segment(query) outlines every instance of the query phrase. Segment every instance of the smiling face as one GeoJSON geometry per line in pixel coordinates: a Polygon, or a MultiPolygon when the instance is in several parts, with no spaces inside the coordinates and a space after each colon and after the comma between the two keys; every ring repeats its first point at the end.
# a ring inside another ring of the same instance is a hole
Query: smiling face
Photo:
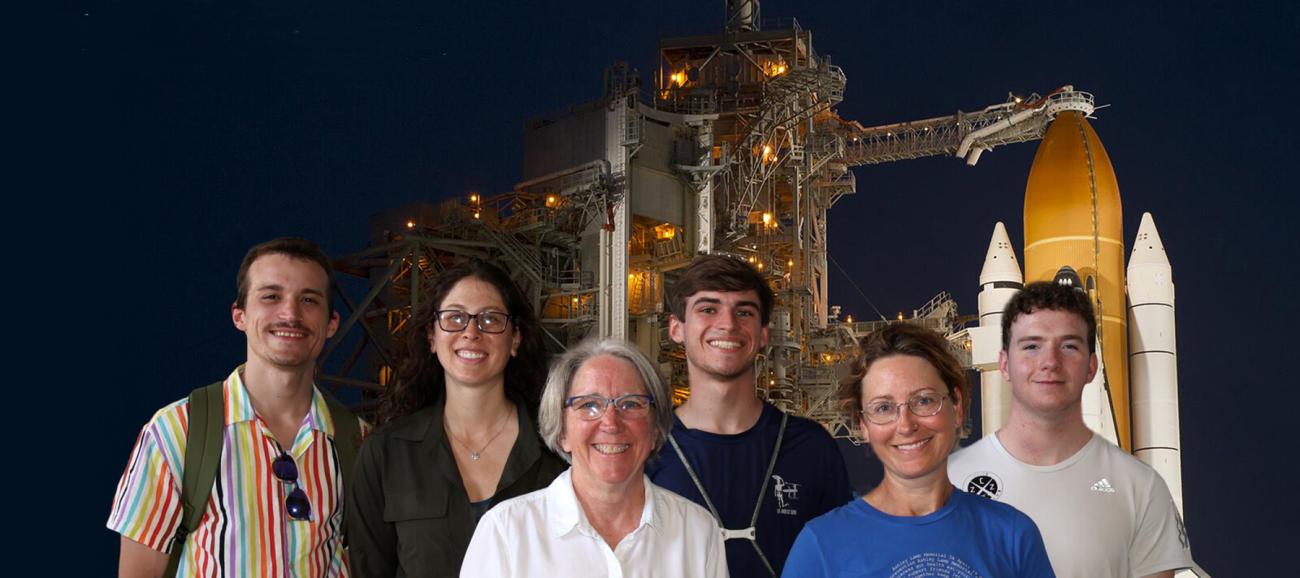
{"type": "Polygon", "coordinates": [[[1092,380],[1096,373],[1098,362],[1097,355],[1089,352],[1086,322],[1073,312],[1045,309],[1019,315],[1010,327],[1009,348],[1001,352],[999,360],[1002,377],[1011,382],[1014,409],[1045,417],[1079,415],[1083,387],[1092,380]]]}
{"type": "MultiPolygon", "coordinates": [[[[471,320],[465,330],[454,332],[443,331],[436,318],[426,330],[431,352],[437,355],[448,387],[480,387],[503,386],[505,368],[511,357],[516,354],[522,337],[512,321],[503,333],[494,334],[481,332],[477,326],[477,319],[471,320]]],[[[466,277],[456,283],[438,306],[439,311],[455,310],[476,314],[488,311],[509,313],[499,291],[492,284],[474,277],[466,277]]]]}
{"type": "Polygon", "coordinates": [[[736,292],[700,291],[686,298],[685,319],[670,316],[669,333],[673,341],[684,345],[688,364],[688,370],[692,380],[702,377],[722,381],[730,381],[746,377],[752,372],[754,360],[768,342],[768,327],[762,325],[759,298],[754,290],[736,292]]]}
{"type": "Polygon", "coordinates": [[[322,350],[324,341],[336,332],[339,320],[337,313],[331,313],[326,298],[329,282],[326,272],[314,262],[277,253],[269,253],[257,258],[248,269],[248,293],[242,306],[232,304],[232,319],[236,327],[247,335],[248,364],[255,366],[265,364],[271,367],[300,369],[313,367],[322,350]]]}
{"type": "Polygon", "coordinates": [[[863,407],[870,407],[875,401],[886,400],[901,405],[920,393],[930,393],[943,398],[943,405],[937,414],[927,417],[916,417],[908,407],[899,407],[897,420],[883,425],[872,423],[859,416],[859,427],[883,465],[887,476],[895,480],[916,480],[947,484],[946,461],[957,440],[957,427],[962,419],[960,393],[955,389],[949,397],[949,389],[934,366],[921,357],[909,355],[894,355],[876,360],[869,368],[861,381],[861,398],[863,407]]]}
{"type": "MultiPolygon", "coordinates": [[[[560,442],[561,449],[571,456],[574,487],[580,491],[589,484],[626,489],[638,487],[646,461],[654,446],[653,411],[639,417],[626,416],[613,407],[608,407],[600,419],[588,421],[581,418],[579,411],[569,408],[564,409],[564,424],[560,442]]],[[[615,398],[627,394],[648,394],[636,367],[626,360],[608,355],[601,355],[588,360],[576,372],[566,397],[594,394],[608,398],[615,398]]]]}

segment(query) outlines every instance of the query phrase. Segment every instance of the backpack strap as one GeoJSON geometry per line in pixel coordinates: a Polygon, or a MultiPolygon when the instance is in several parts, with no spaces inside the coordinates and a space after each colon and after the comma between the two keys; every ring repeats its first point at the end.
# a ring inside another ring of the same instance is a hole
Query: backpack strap
{"type": "Polygon", "coordinates": [[[177,574],[187,535],[198,527],[206,507],[219,467],[225,417],[224,412],[224,382],[218,382],[193,390],[189,397],[187,439],[182,476],[181,491],[182,517],[170,553],[168,567],[163,576],[170,578],[177,574]]]}
{"type": "Polygon", "coordinates": [[[350,487],[351,475],[358,451],[362,441],[362,437],[358,419],[348,407],[328,393],[321,391],[322,396],[325,400],[333,423],[334,431],[334,443],[337,453],[338,465],[345,492],[350,487]]]}

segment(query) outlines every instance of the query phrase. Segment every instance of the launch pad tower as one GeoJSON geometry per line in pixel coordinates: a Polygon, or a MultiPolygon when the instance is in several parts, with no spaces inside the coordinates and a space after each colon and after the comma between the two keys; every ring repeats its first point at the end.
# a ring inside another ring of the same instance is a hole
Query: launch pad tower
{"type": "MultiPolygon", "coordinates": [[[[393,337],[404,330],[421,285],[458,260],[476,256],[502,262],[526,289],[542,319],[548,344],[558,350],[590,336],[624,337],[661,362],[664,375],[675,376],[674,394],[679,402],[687,396],[683,353],[668,337],[664,290],[696,253],[724,253],[750,262],[771,281],[777,300],[771,321],[769,351],[756,362],[759,394],[783,409],[820,421],[836,436],[857,440],[857,432],[844,424],[833,401],[838,369],[862,336],[892,320],[844,321],[828,301],[827,213],[839,199],[858,191],[851,167],[938,155],[956,155],[974,164],[982,152],[999,145],[1040,139],[1052,117],[1062,110],[1092,111],[1092,96],[1066,87],[1043,98],[1013,99],[974,112],[868,128],[839,117],[834,107],[844,99],[847,75],[813,46],[813,34],[793,19],[762,20],[757,0],[728,0],[720,34],[661,39],[653,87],[643,90],[638,72],[621,62],[606,70],[601,98],[535,119],[526,129],[522,180],[509,192],[406,207],[372,218],[370,248],[339,260],[338,272],[365,279],[366,297],[344,303],[351,312],[341,328],[362,327],[339,371],[321,379],[379,392],[391,381],[397,356],[393,337]]],[[[956,329],[956,305],[943,293],[902,321],[923,324],[947,335],[956,329]]],[[[959,342],[953,349],[968,360],[967,351],[959,342]]]]}

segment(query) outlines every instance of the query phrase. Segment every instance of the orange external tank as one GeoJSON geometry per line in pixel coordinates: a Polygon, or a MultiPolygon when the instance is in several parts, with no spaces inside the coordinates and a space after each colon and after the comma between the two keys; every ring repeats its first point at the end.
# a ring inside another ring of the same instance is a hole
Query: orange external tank
{"type": "Polygon", "coordinates": [[[1025,282],[1053,280],[1060,269],[1067,265],[1074,269],[1093,301],[1098,321],[1098,334],[1117,436],[1123,449],[1131,452],[1130,405],[1128,380],[1127,317],[1122,210],[1118,184],[1109,158],[1094,130],[1080,112],[1068,111],[1059,114],[1040,143],[1026,185],[1024,211],[1025,239],[1024,252],[1025,282]]]}

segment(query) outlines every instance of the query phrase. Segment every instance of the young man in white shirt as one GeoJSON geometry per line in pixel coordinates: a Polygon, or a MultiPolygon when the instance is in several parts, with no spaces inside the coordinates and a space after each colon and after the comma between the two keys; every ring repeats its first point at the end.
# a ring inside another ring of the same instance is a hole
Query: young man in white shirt
{"type": "Polygon", "coordinates": [[[1041,281],[1027,286],[1006,305],[1002,321],[1003,343],[999,359],[1001,372],[1012,388],[1012,405],[1006,424],[994,434],[950,456],[949,479],[959,488],[1007,503],[1028,514],[1041,530],[1056,576],[1097,578],[1172,577],[1176,569],[1193,567],[1189,539],[1165,483],[1153,469],[1091,431],[1083,421],[1081,407],[1083,388],[1097,374],[1096,321],[1088,295],[1076,288],[1041,281]]]}

